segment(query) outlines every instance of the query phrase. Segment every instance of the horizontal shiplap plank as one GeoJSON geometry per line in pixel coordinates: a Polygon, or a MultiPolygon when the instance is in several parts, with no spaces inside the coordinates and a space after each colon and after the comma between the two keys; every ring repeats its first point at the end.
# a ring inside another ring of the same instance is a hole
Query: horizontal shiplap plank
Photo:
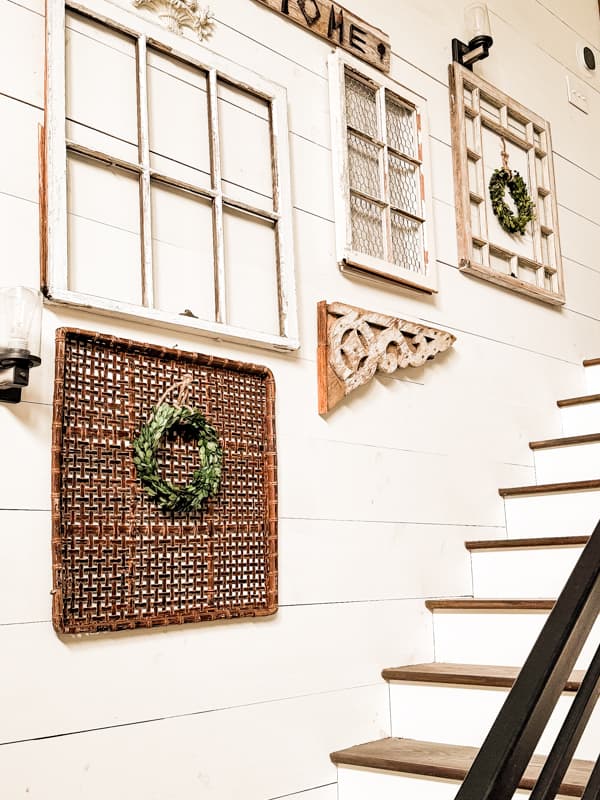
{"type": "MultiPolygon", "coordinates": [[[[483,528],[471,526],[439,526],[398,524],[382,524],[282,519],[279,531],[279,570],[280,602],[282,606],[313,605],[328,603],[389,600],[463,595],[471,593],[471,573],[469,556],[464,546],[466,538],[489,539],[499,536],[500,528],[483,528]]],[[[49,620],[51,615],[51,521],[49,512],[0,511],[0,549],[4,555],[0,562],[0,626],[49,620]]]]}
{"type": "MultiPolygon", "coordinates": [[[[0,440],[4,443],[3,456],[0,460],[0,510],[21,509],[50,510],[50,452],[52,407],[26,403],[12,406],[0,403],[0,440]]],[[[31,372],[31,381],[35,379],[35,371],[31,372]]]]}
{"type": "Polygon", "coordinates": [[[587,37],[591,37],[592,41],[600,39],[600,20],[598,16],[596,7],[594,3],[572,3],[566,4],[560,0],[540,0],[540,4],[554,14],[567,26],[576,30],[582,35],[587,37]]]}
{"type": "Polygon", "coordinates": [[[37,202],[21,199],[3,193],[0,184],[0,238],[5,256],[0,262],[0,286],[9,285],[18,280],[20,285],[35,287],[39,286],[39,210],[37,202]]]}
{"type": "Polygon", "coordinates": [[[0,626],[10,624],[26,623],[50,619],[52,598],[51,541],[51,521],[49,512],[0,511],[0,609],[0,626]]]}
{"type": "MultiPolygon", "coordinates": [[[[581,365],[539,355],[517,345],[510,347],[483,337],[454,330],[459,339],[453,349],[421,369],[401,371],[396,378],[377,377],[362,391],[356,393],[325,420],[316,415],[316,366],[314,362],[314,306],[310,299],[301,309],[306,358],[256,352],[249,348],[236,347],[120,322],[81,312],[49,312],[46,316],[43,359],[45,365],[31,373],[31,386],[24,395],[29,399],[52,403],[54,328],[61,324],[75,325],[171,346],[264,363],[273,370],[278,388],[278,434],[296,433],[299,425],[308,437],[358,442],[394,448],[447,454],[471,450],[483,452],[489,459],[531,464],[532,457],[527,444],[533,439],[546,438],[560,432],[558,411],[555,404],[557,397],[584,393],[581,365]],[[414,424],[381,425],[391,409],[414,424]],[[490,415],[502,421],[502,425],[489,425],[490,415]],[[447,417],[462,424],[447,425],[447,417]],[[462,426],[468,424],[470,435],[466,436],[462,426]],[[499,376],[502,382],[501,390],[496,386],[499,376]]],[[[569,331],[565,321],[565,347],[574,359],[594,337],[594,322],[583,318],[578,322],[581,331],[573,341],[567,339],[569,331]]],[[[402,315],[404,308],[379,289],[370,308],[402,315]]],[[[344,295],[333,292],[324,296],[360,301],[360,284],[344,295]]],[[[471,282],[452,270],[459,289],[461,280],[467,289],[471,282]]],[[[500,332],[501,320],[488,325],[489,333],[500,332]]],[[[472,313],[485,325],[484,310],[472,313]]],[[[549,339],[554,346],[556,338],[553,330],[549,339]]],[[[507,298],[505,311],[510,314],[510,304],[507,298]]],[[[317,227],[306,230],[316,236],[317,227]]],[[[418,314],[408,313],[407,318],[418,318],[418,314]]],[[[312,268],[316,277],[318,265],[312,268]]]]}
{"type": "MultiPolygon", "coordinates": [[[[337,783],[333,783],[328,785],[317,788],[304,790],[300,792],[284,796],[286,800],[337,800],[338,794],[337,787],[337,783]]],[[[272,800],[283,800],[283,796],[279,798],[272,798],[272,800]]]]}
{"type": "MultiPolygon", "coordinates": [[[[44,51],[45,33],[44,6],[43,0],[25,0],[21,2],[13,2],[9,0],[0,0],[0,17],[2,21],[0,28],[0,93],[22,100],[41,109],[44,104],[44,51]]],[[[7,131],[3,126],[3,143],[7,131]]]]}
{"type": "Polygon", "coordinates": [[[2,663],[0,743],[185,714],[376,683],[383,664],[427,661],[432,659],[431,620],[421,600],[372,603],[350,603],[282,608],[275,617],[170,628],[164,630],[76,637],[58,637],[50,624],[0,626],[0,651],[12,655],[2,663]]]}
{"type": "Polygon", "coordinates": [[[398,521],[455,524],[465,523],[492,526],[502,524],[505,518],[502,503],[494,500],[494,494],[504,478],[508,478],[509,485],[534,478],[533,467],[485,462],[485,468],[470,456],[464,458],[400,451],[347,443],[318,440],[307,441],[305,437],[284,438],[279,437],[280,512],[283,517],[383,522],[398,521]],[[435,503],[431,503],[432,487],[435,487],[435,503]],[[462,489],[466,484],[469,488],[468,493],[462,489]]]}
{"type": "Polygon", "coordinates": [[[493,538],[499,534],[499,528],[484,528],[398,524],[377,524],[283,519],[280,526],[279,564],[280,601],[283,605],[406,597],[450,596],[470,594],[472,588],[470,561],[463,542],[475,532],[485,538],[493,538]]]}
{"type": "Polygon", "coordinates": [[[43,121],[43,111],[11,98],[0,96],[0,118],[3,129],[2,138],[3,146],[0,152],[0,192],[5,195],[9,195],[36,203],[39,196],[38,167],[38,127],[43,121]]]}
{"type": "MultiPolygon", "coordinates": [[[[114,729],[88,732],[73,736],[0,747],[0,771],[4,796],[12,798],[30,797],[48,800],[60,797],[102,800],[109,796],[117,800],[160,800],[199,797],[208,800],[242,797],[246,800],[262,800],[290,795],[311,786],[320,786],[336,781],[336,769],[329,759],[330,752],[351,742],[378,738],[389,734],[389,716],[387,688],[381,685],[200,714],[114,729]]],[[[330,794],[315,794],[314,800],[329,800],[330,794]]]]}
{"type": "MultiPolygon", "coordinates": [[[[448,454],[372,445],[367,442],[340,441],[279,433],[279,460],[280,512],[283,517],[384,522],[419,522],[423,523],[497,525],[503,523],[502,503],[496,494],[499,485],[522,485],[534,482],[533,466],[494,462],[494,455],[461,454],[460,447],[448,454]],[[429,502],[433,485],[438,502],[434,505],[429,502]],[[465,480],[470,488],[467,494],[461,488],[465,480]]],[[[12,409],[0,406],[0,434],[21,454],[18,467],[6,460],[0,467],[0,509],[49,509],[51,407],[24,403],[12,409]]],[[[346,419],[351,420],[357,412],[356,404],[347,409],[346,419]]],[[[385,385],[379,384],[368,389],[385,391],[385,385]]],[[[404,384],[410,391],[413,385],[404,384]]]]}
{"type": "Polygon", "coordinates": [[[600,264],[598,258],[600,243],[600,226],[591,220],[560,205],[559,214],[562,250],[564,257],[600,272],[600,264]]]}

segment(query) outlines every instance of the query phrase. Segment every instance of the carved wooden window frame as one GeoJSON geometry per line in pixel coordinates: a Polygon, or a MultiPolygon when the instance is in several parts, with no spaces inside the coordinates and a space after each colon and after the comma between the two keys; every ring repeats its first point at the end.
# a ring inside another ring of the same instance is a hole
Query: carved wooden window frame
{"type": "Polygon", "coordinates": [[[473,73],[455,63],[449,67],[453,151],[459,266],[461,271],[553,305],[564,305],[565,298],[550,123],[473,73]],[[531,225],[535,259],[523,257],[489,240],[488,182],[486,177],[482,139],[483,127],[502,137],[527,153],[528,171],[523,177],[528,185],[536,213],[531,225]],[[473,148],[467,145],[466,119],[473,120],[474,137],[473,148]],[[507,273],[501,272],[491,266],[490,255],[507,263],[507,273]],[[519,269],[535,272],[535,285],[519,277],[519,269]],[[473,232],[472,213],[478,213],[480,236],[473,232]],[[545,221],[552,224],[542,225],[539,218],[542,207],[545,221]],[[521,124],[524,134],[515,129],[521,124]],[[477,186],[471,185],[474,173],[477,186]],[[511,118],[518,124],[509,126],[511,118]],[[490,107],[497,110],[493,113],[489,112],[490,107]],[[476,165],[470,171],[469,164],[476,165]]]}
{"type": "Polygon", "coordinates": [[[434,246],[433,209],[430,169],[429,136],[426,100],[398,83],[340,50],[330,57],[329,64],[336,233],[337,260],[343,272],[413,288],[429,293],[437,293],[437,265],[434,246]],[[380,193],[378,198],[373,193],[359,191],[352,187],[349,150],[349,137],[357,137],[369,148],[377,148],[380,153],[380,193]],[[353,243],[352,201],[354,197],[382,210],[382,257],[362,252],[353,243]],[[346,79],[348,75],[374,92],[376,97],[378,128],[377,135],[371,135],[348,124],[346,96],[346,79]],[[414,111],[415,129],[415,147],[412,154],[393,148],[389,142],[386,127],[386,111],[388,98],[395,105],[414,111]],[[393,261],[392,214],[400,221],[419,226],[419,266],[416,270],[393,261]],[[396,159],[398,163],[410,164],[416,171],[416,191],[418,214],[393,204],[390,180],[390,159],[396,159]]]}
{"type": "Polygon", "coordinates": [[[286,89],[206,49],[191,39],[168,31],[152,21],[102,0],[94,0],[93,9],[83,3],[51,1],[47,5],[46,96],[42,181],[43,235],[46,250],[42,259],[42,287],[48,301],[96,310],[108,315],[179,329],[185,329],[215,338],[280,350],[295,350],[299,348],[295,281],[287,99],[286,89]],[[68,278],[67,188],[66,165],[69,152],[137,174],[140,184],[142,304],[138,305],[80,293],[69,289],[68,278]],[[66,11],[79,14],[114,31],[132,38],[136,43],[138,100],[138,163],[128,162],[68,141],[66,137],[66,11]],[[213,208],[215,320],[203,320],[153,308],[151,181],[209,200],[213,208]],[[149,127],[146,88],[147,51],[150,47],[203,72],[207,81],[211,156],[211,189],[185,183],[175,177],[159,174],[150,168],[149,127]],[[223,208],[229,208],[271,223],[274,229],[278,294],[279,333],[267,333],[235,326],[227,322],[223,228],[223,208]],[[266,211],[227,196],[222,188],[219,152],[219,121],[217,109],[217,80],[224,81],[269,103],[273,181],[273,211],[266,211]]]}

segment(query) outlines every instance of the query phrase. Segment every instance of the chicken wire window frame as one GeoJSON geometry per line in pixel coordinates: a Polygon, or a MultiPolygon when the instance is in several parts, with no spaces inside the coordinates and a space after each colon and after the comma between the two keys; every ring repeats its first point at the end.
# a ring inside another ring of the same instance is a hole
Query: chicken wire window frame
{"type": "Polygon", "coordinates": [[[455,63],[449,67],[449,75],[459,268],[463,272],[553,305],[564,305],[565,297],[550,123],[472,72],[455,63]],[[489,203],[489,170],[501,167],[502,138],[507,144],[524,153],[527,161],[527,171],[523,176],[534,205],[535,217],[528,227],[528,234],[531,238],[533,257],[528,257],[492,239],[490,228],[494,220],[489,203]],[[498,138],[498,162],[491,165],[484,163],[484,137],[486,130],[498,138]]]}
{"type": "Polygon", "coordinates": [[[338,262],[342,271],[372,279],[385,281],[431,293],[437,292],[437,266],[434,249],[431,178],[426,100],[346,54],[338,52],[331,55],[329,65],[335,191],[334,195],[338,262]]]}
{"type": "Polygon", "coordinates": [[[51,2],[47,4],[46,89],[45,123],[40,152],[43,164],[41,182],[42,225],[45,247],[42,260],[41,286],[48,301],[91,309],[110,315],[177,329],[187,329],[215,338],[279,350],[297,350],[299,346],[295,281],[287,99],[286,89],[204,48],[192,39],[167,31],[154,21],[117,7],[105,0],[95,0],[93,9],[82,3],[51,2]],[[128,303],[73,290],[69,287],[67,166],[70,157],[90,161],[130,175],[139,183],[141,303],[128,303]],[[128,160],[110,152],[99,151],[67,138],[67,18],[68,14],[77,15],[116,34],[129,38],[135,45],[137,100],[137,158],[128,160]],[[214,321],[158,309],[154,301],[151,188],[154,184],[211,203],[214,264],[214,321]],[[206,80],[210,161],[209,187],[203,187],[151,168],[150,158],[147,70],[150,51],[161,54],[203,74],[206,80]],[[272,211],[227,195],[224,190],[219,139],[218,86],[226,84],[268,104],[272,182],[272,211]],[[232,324],[228,320],[224,234],[224,214],[229,211],[272,227],[275,254],[277,331],[273,333],[232,324]]]}

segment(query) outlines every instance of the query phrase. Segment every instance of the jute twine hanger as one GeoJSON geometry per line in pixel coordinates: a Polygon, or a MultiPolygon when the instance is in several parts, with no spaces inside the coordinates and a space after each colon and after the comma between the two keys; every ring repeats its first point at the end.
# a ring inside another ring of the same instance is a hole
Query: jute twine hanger
{"type": "Polygon", "coordinates": [[[503,135],[501,138],[502,148],[501,153],[503,169],[512,177],[512,171],[509,165],[509,154],[507,150],[505,137],[503,135]]]}
{"type": "Polygon", "coordinates": [[[188,374],[180,381],[175,383],[164,392],[157,405],[160,406],[165,402],[168,396],[178,390],[179,390],[177,397],[173,402],[173,405],[177,407],[187,406],[189,398],[192,382],[193,384],[193,376],[188,374]]]}

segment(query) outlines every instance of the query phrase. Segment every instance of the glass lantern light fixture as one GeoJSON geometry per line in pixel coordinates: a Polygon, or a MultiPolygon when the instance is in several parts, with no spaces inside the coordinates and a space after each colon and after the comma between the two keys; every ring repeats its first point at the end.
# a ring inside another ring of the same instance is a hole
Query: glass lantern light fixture
{"type": "Polygon", "coordinates": [[[29,384],[29,370],[41,364],[40,350],[41,340],[42,295],[38,290],[23,287],[0,288],[0,402],[15,403],[21,402],[21,390],[29,384]]]}
{"type": "Polygon", "coordinates": [[[476,2],[467,6],[465,10],[465,25],[469,38],[468,45],[455,37],[452,41],[452,49],[453,61],[457,62],[472,71],[473,64],[488,57],[490,49],[493,43],[488,9],[486,3],[476,2]]]}

